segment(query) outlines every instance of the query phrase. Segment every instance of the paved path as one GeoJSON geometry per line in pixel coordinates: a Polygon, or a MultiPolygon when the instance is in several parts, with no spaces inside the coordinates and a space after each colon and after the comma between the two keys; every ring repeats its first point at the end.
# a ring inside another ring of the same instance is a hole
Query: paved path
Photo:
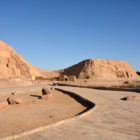
{"type": "Polygon", "coordinates": [[[58,87],[62,89],[73,92],[95,103],[96,105],[95,110],[91,113],[82,118],[75,120],[44,130],[18,139],[19,140],[140,140],[140,101],[134,101],[136,102],[128,101],[123,101],[119,99],[129,95],[131,95],[140,96],[140,94],[131,92],[113,91],[109,91],[90,89],[83,88],[65,87],[58,87]]]}

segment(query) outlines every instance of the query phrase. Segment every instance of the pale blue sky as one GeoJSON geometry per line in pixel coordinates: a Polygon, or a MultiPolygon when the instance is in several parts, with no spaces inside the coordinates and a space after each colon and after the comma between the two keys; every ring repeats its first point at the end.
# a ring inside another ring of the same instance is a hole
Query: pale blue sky
{"type": "Polygon", "coordinates": [[[140,0],[0,0],[0,39],[10,45],[31,64],[37,67],[50,70],[54,70],[64,68],[72,65],[76,63],[85,59],[93,58],[115,60],[121,60],[126,61],[136,70],[140,70],[140,0]]]}

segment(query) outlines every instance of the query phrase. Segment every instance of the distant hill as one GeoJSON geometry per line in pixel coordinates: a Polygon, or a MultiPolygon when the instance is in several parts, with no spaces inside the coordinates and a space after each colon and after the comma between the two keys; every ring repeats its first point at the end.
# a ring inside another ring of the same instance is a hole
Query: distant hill
{"type": "Polygon", "coordinates": [[[56,71],[51,71],[43,70],[36,68],[32,66],[23,59],[22,56],[21,56],[14,51],[13,48],[8,45],[2,41],[0,41],[0,78],[6,78],[17,77],[27,79],[32,79],[32,80],[36,77],[50,78],[54,77],[58,77],[60,74],[69,76],[71,75],[75,75],[77,78],[82,79],[104,78],[134,78],[139,76],[136,73],[128,63],[124,61],[114,61],[110,60],[94,59],[89,59],[81,62],[68,68],[56,71]]]}
{"type": "Polygon", "coordinates": [[[139,76],[136,73],[128,63],[124,61],[114,61],[110,60],[94,59],[89,59],[84,61],[83,61],[77,64],[67,68],[59,71],[60,74],[69,76],[70,75],[74,75],[78,78],[83,79],[102,78],[134,78],[139,76]]]}
{"type": "Polygon", "coordinates": [[[5,78],[18,77],[26,79],[32,79],[36,76],[51,77],[58,75],[54,72],[45,70],[38,69],[34,67],[29,64],[18,54],[11,48],[13,47],[11,47],[2,41],[0,41],[0,78],[5,78]]]}

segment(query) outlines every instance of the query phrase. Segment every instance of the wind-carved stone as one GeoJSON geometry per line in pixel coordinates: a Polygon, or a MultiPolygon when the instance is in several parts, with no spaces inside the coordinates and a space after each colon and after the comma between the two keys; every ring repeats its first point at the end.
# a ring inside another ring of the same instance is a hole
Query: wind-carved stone
{"type": "Polygon", "coordinates": [[[56,72],[41,70],[34,67],[29,64],[19,55],[8,45],[1,41],[0,42],[0,78],[6,78],[17,77],[32,80],[34,74],[34,77],[43,77],[47,78],[58,77],[61,75],[64,75],[68,77],[72,75],[79,79],[85,79],[104,78],[128,78],[130,77],[135,78],[139,76],[136,73],[129,64],[123,61],[113,61],[109,60],[93,59],[89,59],[81,62],[68,68],[61,70],[60,70],[56,72]]]}
{"type": "Polygon", "coordinates": [[[111,78],[127,78],[131,77],[135,78],[139,76],[136,73],[128,63],[124,61],[114,61],[110,60],[96,59],[88,59],[70,67],[62,70],[60,70],[60,74],[63,75],[69,76],[72,75],[76,76],[79,79],[85,79],[104,78],[104,79],[111,78]]]}
{"type": "Polygon", "coordinates": [[[27,79],[32,80],[32,76],[34,75],[35,76],[42,76],[49,77],[53,76],[54,77],[59,74],[54,72],[42,70],[36,68],[27,63],[22,57],[23,56],[18,55],[12,48],[13,47],[11,47],[2,41],[0,41],[0,78],[8,78],[15,77],[27,79]]]}

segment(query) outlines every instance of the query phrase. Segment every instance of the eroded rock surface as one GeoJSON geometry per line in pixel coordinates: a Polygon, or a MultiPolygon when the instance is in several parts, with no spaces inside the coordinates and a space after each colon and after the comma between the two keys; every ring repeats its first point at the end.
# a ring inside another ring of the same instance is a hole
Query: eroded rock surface
{"type": "Polygon", "coordinates": [[[94,59],[90,59],[83,61],[77,64],[63,70],[58,71],[63,75],[68,75],[66,76],[75,75],[77,78],[84,79],[103,78],[135,78],[139,76],[136,73],[128,63],[124,61],[114,61],[110,60],[94,59]]]}
{"type": "Polygon", "coordinates": [[[5,78],[18,77],[26,79],[30,79],[35,80],[35,77],[39,76],[48,77],[52,77],[56,75],[56,73],[51,71],[44,70],[38,69],[32,66],[23,59],[22,56],[21,56],[15,52],[12,48],[13,47],[11,47],[2,41],[0,41],[0,78],[5,78]]]}

